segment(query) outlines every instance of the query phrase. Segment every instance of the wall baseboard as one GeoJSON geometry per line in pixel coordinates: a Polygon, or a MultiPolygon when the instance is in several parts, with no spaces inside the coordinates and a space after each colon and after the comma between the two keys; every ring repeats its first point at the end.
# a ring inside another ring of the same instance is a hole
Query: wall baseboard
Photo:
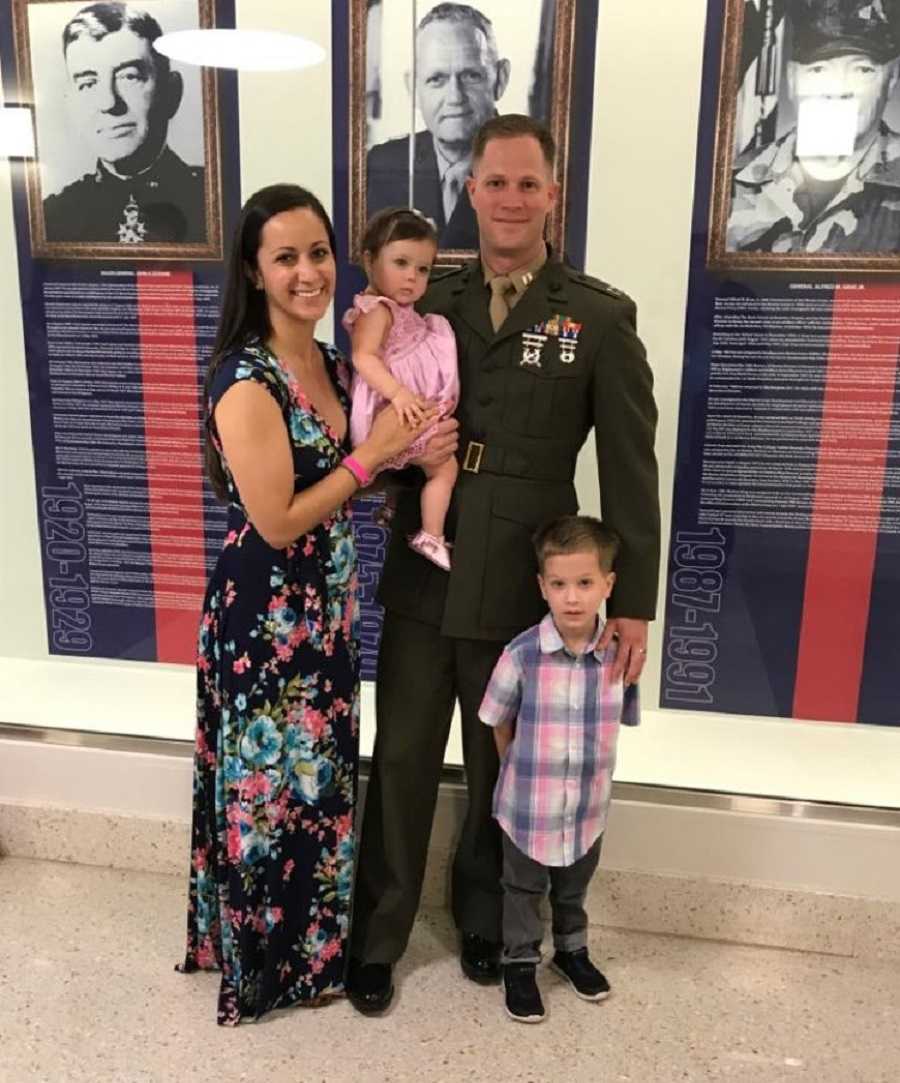
{"type": "MultiPolygon", "coordinates": [[[[594,925],[858,957],[900,957],[900,829],[885,823],[850,823],[692,806],[686,793],[675,803],[645,795],[640,800],[614,799],[600,869],[592,884],[588,906],[594,925]]],[[[0,855],[164,873],[180,879],[179,891],[186,887],[189,847],[190,760],[185,757],[31,745],[11,751],[12,742],[0,742],[4,771],[0,783],[0,855]]],[[[459,784],[442,785],[432,837],[422,905],[441,908],[447,906],[450,856],[465,808],[465,792],[459,784]]]]}

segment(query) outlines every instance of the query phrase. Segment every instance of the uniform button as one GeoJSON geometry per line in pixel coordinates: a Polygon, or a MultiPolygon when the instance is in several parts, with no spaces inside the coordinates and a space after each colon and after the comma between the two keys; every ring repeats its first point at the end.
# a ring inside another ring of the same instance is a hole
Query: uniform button
{"type": "Polygon", "coordinates": [[[494,401],[493,396],[489,393],[483,393],[479,396],[478,400],[480,405],[484,406],[488,406],[494,401]]]}

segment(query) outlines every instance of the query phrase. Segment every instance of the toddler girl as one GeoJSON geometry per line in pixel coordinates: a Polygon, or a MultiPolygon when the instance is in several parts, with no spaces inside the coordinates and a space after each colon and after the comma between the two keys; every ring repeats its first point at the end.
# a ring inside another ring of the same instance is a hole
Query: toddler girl
{"type": "MultiPolygon", "coordinates": [[[[437,252],[437,235],[434,226],[418,212],[407,208],[388,208],[377,213],[369,222],[362,243],[362,260],[370,285],[354,298],[354,304],[343,317],[343,325],[351,336],[353,369],[350,433],[354,447],[367,438],[375,414],[388,402],[409,424],[419,421],[430,401],[440,408],[439,418],[453,413],[459,396],[455,338],[447,319],[436,314],[420,316],[413,307],[425,292],[431,267],[437,252]]],[[[421,494],[421,529],[409,538],[410,547],[446,571],[450,569],[449,549],[444,537],[444,524],[458,470],[457,460],[453,457],[438,467],[424,467],[426,481],[421,494]]],[[[435,430],[432,425],[400,456],[383,464],[383,469],[399,469],[421,454],[435,430]]]]}

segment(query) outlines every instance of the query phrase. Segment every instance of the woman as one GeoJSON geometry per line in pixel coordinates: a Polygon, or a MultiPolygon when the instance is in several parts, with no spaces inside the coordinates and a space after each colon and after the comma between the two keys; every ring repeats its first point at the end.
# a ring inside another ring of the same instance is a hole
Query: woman
{"type": "Polygon", "coordinates": [[[198,710],[187,953],[182,970],[222,968],[217,1022],[228,1025],[298,1001],[317,1002],[342,991],[354,850],[353,819],[358,747],[358,645],[356,636],[355,559],[349,500],[380,464],[405,449],[436,416],[416,427],[403,425],[391,408],[380,414],[369,438],[348,457],[349,372],[335,347],[315,341],[313,330],[332,300],[335,283],[334,235],[330,221],[316,197],[295,185],[273,185],[251,196],[242,211],[231,255],[219,330],[207,377],[207,464],[214,490],[229,503],[228,534],[204,601],[198,656],[198,710]]]}

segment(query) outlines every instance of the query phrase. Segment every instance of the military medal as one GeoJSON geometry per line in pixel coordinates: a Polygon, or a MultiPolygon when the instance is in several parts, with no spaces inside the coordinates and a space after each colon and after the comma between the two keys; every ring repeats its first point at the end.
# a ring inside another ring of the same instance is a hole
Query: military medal
{"type": "Polygon", "coordinates": [[[547,339],[547,335],[533,330],[522,333],[523,350],[520,362],[521,367],[529,366],[539,368],[541,367],[541,356],[543,347],[547,339]]]}
{"type": "Polygon", "coordinates": [[[565,364],[570,364],[574,362],[580,332],[582,328],[582,324],[575,322],[567,315],[561,323],[559,331],[559,351],[560,361],[565,364]]]}
{"type": "Polygon", "coordinates": [[[118,238],[120,243],[131,244],[144,242],[147,229],[146,225],[140,216],[140,208],[133,195],[131,195],[123,210],[123,220],[118,226],[118,238]]]}
{"type": "Polygon", "coordinates": [[[571,365],[575,360],[575,355],[582,324],[574,321],[571,317],[556,314],[546,320],[533,326],[528,333],[523,334],[523,341],[526,347],[521,364],[540,364],[540,351],[549,336],[558,338],[560,362],[571,365]],[[531,360],[526,356],[529,346],[537,347],[537,357],[531,360]],[[528,342],[533,339],[534,343],[528,342]]]}

